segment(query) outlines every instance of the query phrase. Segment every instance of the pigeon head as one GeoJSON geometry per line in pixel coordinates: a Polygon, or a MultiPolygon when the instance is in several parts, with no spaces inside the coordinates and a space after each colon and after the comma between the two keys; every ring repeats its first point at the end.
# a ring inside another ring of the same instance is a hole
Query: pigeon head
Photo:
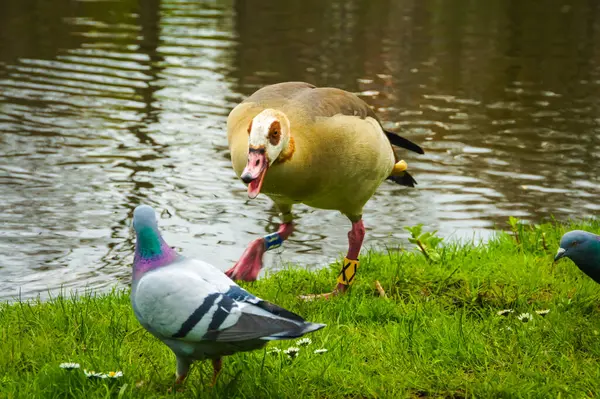
{"type": "Polygon", "coordinates": [[[563,235],[560,242],[560,246],[554,259],[556,261],[564,257],[570,258],[577,266],[589,265],[592,266],[600,267],[600,237],[592,233],[580,230],[573,230],[563,235]]]}
{"type": "Polygon", "coordinates": [[[157,228],[157,222],[156,215],[154,210],[151,206],[145,205],[139,205],[134,209],[133,218],[133,226],[137,233],[145,227],[157,228]]]}
{"type": "Polygon", "coordinates": [[[153,208],[147,205],[141,205],[135,208],[133,215],[133,225],[136,235],[136,239],[134,261],[134,279],[139,277],[144,273],[155,268],[167,265],[174,261],[178,256],[174,250],[164,241],[159,231],[155,212],[153,208]]]}

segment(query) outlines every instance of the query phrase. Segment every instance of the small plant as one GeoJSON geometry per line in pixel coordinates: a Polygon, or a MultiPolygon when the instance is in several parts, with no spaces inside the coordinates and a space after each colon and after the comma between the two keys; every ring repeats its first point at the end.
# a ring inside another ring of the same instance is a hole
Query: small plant
{"type": "Polygon", "coordinates": [[[548,247],[546,239],[546,233],[541,225],[537,224],[533,225],[534,232],[536,233],[537,242],[538,246],[540,244],[544,251],[548,251],[548,247]]]}
{"type": "Polygon", "coordinates": [[[510,216],[508,222],[509,225],[514,237],[517,244],[517,245],[521,245],[521,241],[520,237],[522,230],[522,221],[519,219],[512,216],[510,216]]]}
{"type": "Polygon", "coordinates": [[[546,224],[526,224],[523,220],[511,216],[508,220],[508,224],[513,237],[517,245],[521,251],[534,251],[532,252],[540,251],[547,252],[550,248],[548,241],[548,231],[552,229],[552,225],[546,224]]]}
{"type": "Polygon", "coordinates": [[[423,224],[419,224],[412,227],[404,227],[412,236],[408,239],[411,243],[415,244],[419,250],[426,258],[430,262],[439,262],[441,258],[438,248],[439,244],[443,241],[443,238],[436,236],[437,230],[423,233],[422,230],[423,224]]]}

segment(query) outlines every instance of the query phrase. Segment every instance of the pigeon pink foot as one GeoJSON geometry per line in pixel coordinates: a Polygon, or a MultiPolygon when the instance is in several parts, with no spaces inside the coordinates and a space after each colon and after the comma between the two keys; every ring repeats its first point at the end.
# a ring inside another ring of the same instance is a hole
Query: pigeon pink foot
{"type": "Polygon", "coordinates": [[[216,384],[217,378],[220,373],[222,369],[222,358],[218,358],[216,359],[212,359],[213,371],[213,376],[212,380],[211,387],[214,387],[216,384]]]}

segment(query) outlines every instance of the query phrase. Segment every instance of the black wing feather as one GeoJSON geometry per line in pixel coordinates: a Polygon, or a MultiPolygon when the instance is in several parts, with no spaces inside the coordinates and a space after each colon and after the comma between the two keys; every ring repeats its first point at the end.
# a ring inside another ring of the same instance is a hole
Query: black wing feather
{"type": "Polygon", "coordinates": [[[418,145],[405,138],[400,136],[395,133],[390,131],[384,130],[387,137],[391,144],[420,154],[424,154],[424,150],[418,145]]]}
{"type": "Polygon", "coordinates": [[[409,187],[414,187],[417,183],[415,179],[407,172],[405,172],[401,175],[397,176],[389,176],[387,179],[401,185],[409,187]]]}

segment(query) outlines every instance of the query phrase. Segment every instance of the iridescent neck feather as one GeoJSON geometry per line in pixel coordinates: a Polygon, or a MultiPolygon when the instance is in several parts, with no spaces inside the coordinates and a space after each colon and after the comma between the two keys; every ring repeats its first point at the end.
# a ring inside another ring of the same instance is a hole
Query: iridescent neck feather
{"type": "Polygon", "coordinates": [[[157,229],[149,226],[140,228],[136,233],[137,239],[136,238],[135,252],[133,266],[133,279],[135,280],[142,276],[144,273],[169,264],[178,258],[179,256],[163,239],[157,229]]]}

